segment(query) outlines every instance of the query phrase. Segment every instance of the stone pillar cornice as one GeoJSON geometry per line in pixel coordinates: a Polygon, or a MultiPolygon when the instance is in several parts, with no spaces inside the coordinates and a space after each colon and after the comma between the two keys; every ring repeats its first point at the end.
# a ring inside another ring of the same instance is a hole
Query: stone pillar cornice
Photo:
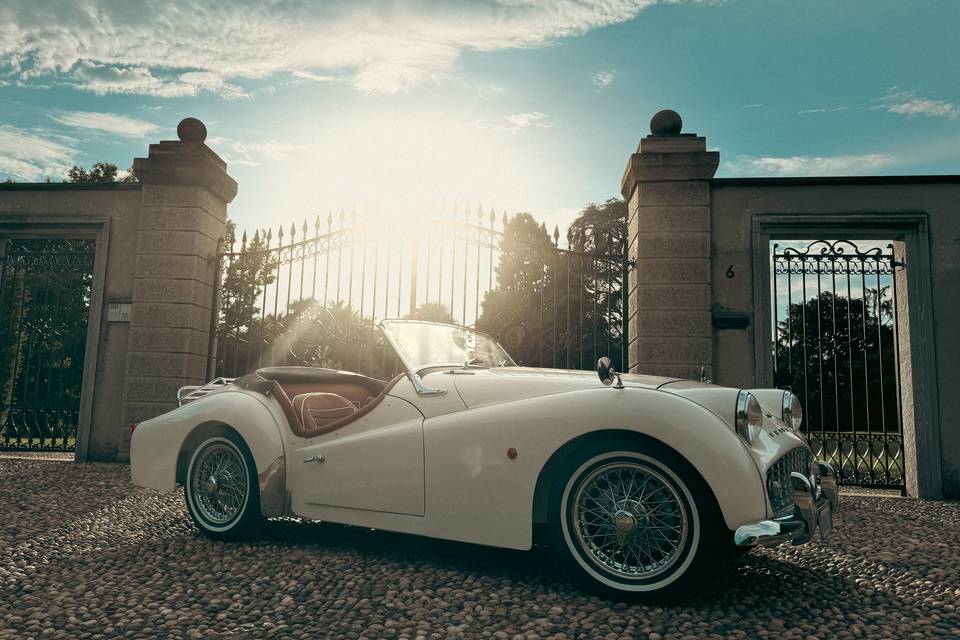
{"type": "Polygon", "coordinates": [[[175,185],[204,187],[225,203],[231,202],[237,193],[237,182],[226,173],[226,163],[215,152],[205,145],[206,131],[205,126],[198,120],[188,117],[178,127],[179,141],[163,141],[149,145],[148,158],[134,158],[133,169],[140,183],[146,185],[175,185]]]}
{"type": "MultiPolygon", "coordinates": [[[[631,155],[621,181],[621,192],[625,199],[629,199],[640,182],[648,181],[709,180],[713,178],[719,165],[719,152],[706,150],[706,137],[679,133],[679,125],[675,125],[676,133],[652,133],[641,140],[637,152],[631,155]]],[[[662,122],[659,126],[669,130],[662,122]]],[[[659,124],[653,121],[652,126],[659,124]]]]}
{"type": "Polygon", "coordinates": [[[621,194],[628,200],[638,183],[648,181],[709,180],[713,178],[719,165],[719,152],[700,151],[696,152],[655,152],[644,151],[633,154],[630,158],[621,181],[621,194]]]}

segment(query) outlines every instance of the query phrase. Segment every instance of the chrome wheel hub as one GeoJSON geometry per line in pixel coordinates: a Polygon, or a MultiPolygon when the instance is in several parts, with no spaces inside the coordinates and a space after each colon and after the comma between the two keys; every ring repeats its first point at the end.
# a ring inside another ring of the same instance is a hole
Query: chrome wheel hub
{"type": "Polygon", "coordinates": [[[614,516],[614,525],[617,531],[622,534],[627,534],[633,531],[638,524],[634,515],[628,511],[620,510],[614,516]]]}
{"type": "Polygon", "coordinates": [[[218,442],[205,447],[194,463],[190,483],[195,505],[199,514],[213,525],[223,525],[228,523],[243,509],[249,488],[246,468],[240,453],[233,447],[225,443],[218,442]]]}
{"type": "Polygon", "coordinates": [[[629,461],[607,463],[590,472],[580,484],[573,498],[573,526],[577,542],[584,553],[606,570],[618,576],[628,578],[648,578],[664,572],[678,561],[689,534],[688,518],[681,499],[673,484],[663,475],[649,466],[629,461]]]}

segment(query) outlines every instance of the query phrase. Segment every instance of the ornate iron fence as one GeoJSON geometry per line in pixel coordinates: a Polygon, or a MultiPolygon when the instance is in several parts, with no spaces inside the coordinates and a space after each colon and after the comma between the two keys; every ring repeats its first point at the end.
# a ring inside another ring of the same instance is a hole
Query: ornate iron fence
{"type": "Polygon", "coordinates": [[[793,391],[802,401],[805,413],[804,430],[817,455],[835,465],[842,483],[902,489],[905,485],[902,424],[900,401],[896,271],[905,266],[894,257],[893,244],[862,249],[853,242],[820,240],[791,246],[773,245],[772,268],[775,386],[793,391]]]}
{"type": "Polygon", "coordinates": [[[470,325],[494,335],[521,364],[562,368],[592,368],[599,356],[610,354],[620,369],[625,361],[624,247],[599,247],[594,254],[559,248],[559,229],[550,236],[545,227],[526,214],[513,217],[469,209],[461,213],[418,221],[341,214],[294,225],[237,234],[230,228],[221,255],[208,377],[241,375],[263,365],[300,364],[347,369],[378,377],[389,377],[398,367],[374,326],[375,320],[392,317],[410,317],[470,325]]]}
{"type": "Polygon", "coordinates": [[[5,254],[0,259],[0,406],[0,450],[36,450],[73,451],[75,447],[94,258],[94,242],[81,240],[29,239],[7,241],[5,254]]]}

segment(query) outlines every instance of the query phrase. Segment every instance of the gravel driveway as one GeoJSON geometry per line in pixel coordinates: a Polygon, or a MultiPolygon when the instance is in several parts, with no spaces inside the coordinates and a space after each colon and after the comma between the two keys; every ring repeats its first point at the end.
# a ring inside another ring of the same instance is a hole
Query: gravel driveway
{"type": "Polygon", "coordinates": [[[543,552],[514,552],[337,526],[273,521],[260,539],[243,544],[214,543],[201,537],[189,522],[180,493],[163,495],[131,486],[127,466],[0,458],[0,638],[210,637],[399,638],[895,638],[960,636],[960,503],[921,501],[884,497],[846,496],[829,543],[754,551],[682,606],[634,606],[607,602],[579,590],[553,574],[543,552]]]}

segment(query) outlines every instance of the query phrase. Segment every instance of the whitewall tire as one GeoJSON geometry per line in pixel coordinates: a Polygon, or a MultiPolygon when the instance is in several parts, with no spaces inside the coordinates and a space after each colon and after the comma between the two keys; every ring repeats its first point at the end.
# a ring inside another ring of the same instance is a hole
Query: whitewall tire
{"type": "Polygon", "coordinates": [[[219,433],[210,433],[203,438],[190,454],[184,490],[187,509],[196,526],[206,535],[216,538],[236,538],[248,534],[262,519],[259,507],[259,493],[255,466],[251,455],[242,439],[233,432],[226,431],[219,433]]]}
{"type": "Polygon", "coordinates": [[[568,461],[556,482],[551,507],[552,545],[573,577],[588,584],[605,595],[636,600],[662,599],[688,590],[704,567],[716,559],[715,541],[724,529],[717,526],[717,510],[701,479],[673,452],[655,447],[642,451],[622,443],[607,443],[588,447],[568,461]]]}

